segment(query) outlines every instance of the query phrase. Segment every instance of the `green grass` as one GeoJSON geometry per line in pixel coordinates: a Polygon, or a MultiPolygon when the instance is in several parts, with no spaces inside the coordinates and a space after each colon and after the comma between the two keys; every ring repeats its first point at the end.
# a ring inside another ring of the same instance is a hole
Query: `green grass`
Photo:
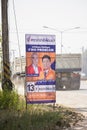
{"type": "Polygon", "coordinates": [[[83,116],[80,114],[78,114],[71,110],[71,109],[59,106],[56,106],[53,110],[53,106],[51,105],[45,104],[27,105],[27,111],[26,108],[26,104],[24,99],[19,97],[16,92],[7,92],[3,94],[4,93],[0,92],[0,126],[0,130],[56,130],[56,127],[60,127],[61,130],[63,129],[61,128],[67,127],[67,128],[71,126],[71,124],[75,124],[76,123],[80,120],[82,120],[83,116]]]}
{"type": "Polygon", "coordinates": [[[17,109],[18,107],[19,102],[19,98],[18,94],[14,91],[10,91],[6,90],[4,91],[0,91],[0,109],[17,109]]]}

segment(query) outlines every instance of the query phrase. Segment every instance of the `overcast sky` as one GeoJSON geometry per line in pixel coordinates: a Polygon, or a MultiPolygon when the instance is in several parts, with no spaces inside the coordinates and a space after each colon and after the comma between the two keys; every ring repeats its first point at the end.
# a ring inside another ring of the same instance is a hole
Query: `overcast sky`
{"type": "Polygon", "coordinates": [[[16,50],[17,53],[14,55],[18,54],[18,39],[19,37],[19,42],[21,50],[21,55],[25,55],[25,35],[26,33],[33,34],[55,34],[56,36],[56,53],[60,53],[61,47],[60,49],[61,41],[61,36],[58,30],[62,31],[76,27],[80,27],[80,29],[74,29],[69,31],[65,31],[62,36],[62,42],[63,46],[62,49],[63,53],[81,53],[82,51],[82,47],[87,48],[87,0],[14,0],[14,2],[15,8],[14,8],[13,4],[13,0],[7,0],[9,1],[8,8],[9,28],[10,38],[9,37],[10,45],[10,50],[16,50]],[[44,26],[48,26],[48,27],[56,29],[57,30],[47,29],[42,27],[44,26]],[[15,9],[16,19],[16,23],[15,25],[15,20],[14,9],[15,9]],[[18,38],[17,36],[16,24],[17,24],[18,32],[18,38]]]}

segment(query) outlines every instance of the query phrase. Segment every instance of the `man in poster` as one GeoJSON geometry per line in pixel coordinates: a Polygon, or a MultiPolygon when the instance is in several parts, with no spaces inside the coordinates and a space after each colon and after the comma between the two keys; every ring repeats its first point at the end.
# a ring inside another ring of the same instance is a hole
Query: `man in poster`
{"type": "Polygon", "coordinates": [[[31,56],[32,64],[30,64],[27,68],[27,74],[29,74],[33,76],[36,74],[38,77],[41,70],[42,70],[40,66],[38,66],[38,56],[37,52],[33,52],[31,56]]]}
{"type": "Polygon", "coordinates": [[[51,67],[51,57],[48,55],[44,55],[42,58],[43,69],[40,73],[39,79],[41,80],[45,79],[43,80],[55,80],[55,72],[51,67]]]}

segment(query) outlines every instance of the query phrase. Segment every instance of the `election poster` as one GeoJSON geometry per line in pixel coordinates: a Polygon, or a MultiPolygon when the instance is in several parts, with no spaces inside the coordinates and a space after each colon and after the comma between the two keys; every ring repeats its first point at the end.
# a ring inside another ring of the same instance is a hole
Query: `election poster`
{"type": "Polygon", "coordinates": [[[30,104],[39,103],[55,103],[56,101],[56,90],[55,86],[56,82],[56,76],[55,72],[56,56],[55,52],[56,50],[56,40],[55,35],[31,34],[27,34],[25,35],[26,53],[26,81],[25,85],[26,91],[26,102],[30,104]]]}

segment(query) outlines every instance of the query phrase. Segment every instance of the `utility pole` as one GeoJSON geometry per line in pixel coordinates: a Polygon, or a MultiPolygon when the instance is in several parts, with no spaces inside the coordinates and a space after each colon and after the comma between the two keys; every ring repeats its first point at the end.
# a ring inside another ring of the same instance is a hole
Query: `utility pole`
{"type": "Polygon", "coordinates": [[[9,40],[8,25],[8,0],[1,0],[1,9],[2,13],[1,11],[2,17],[2,54],[3,60],[2,58],[3,65],[2,80],[2,87],[3,91],[5,89],[11,90],[12,88],[12,83],[10,79],[11,75],[10,69],[9,54],[9,40]]]}

